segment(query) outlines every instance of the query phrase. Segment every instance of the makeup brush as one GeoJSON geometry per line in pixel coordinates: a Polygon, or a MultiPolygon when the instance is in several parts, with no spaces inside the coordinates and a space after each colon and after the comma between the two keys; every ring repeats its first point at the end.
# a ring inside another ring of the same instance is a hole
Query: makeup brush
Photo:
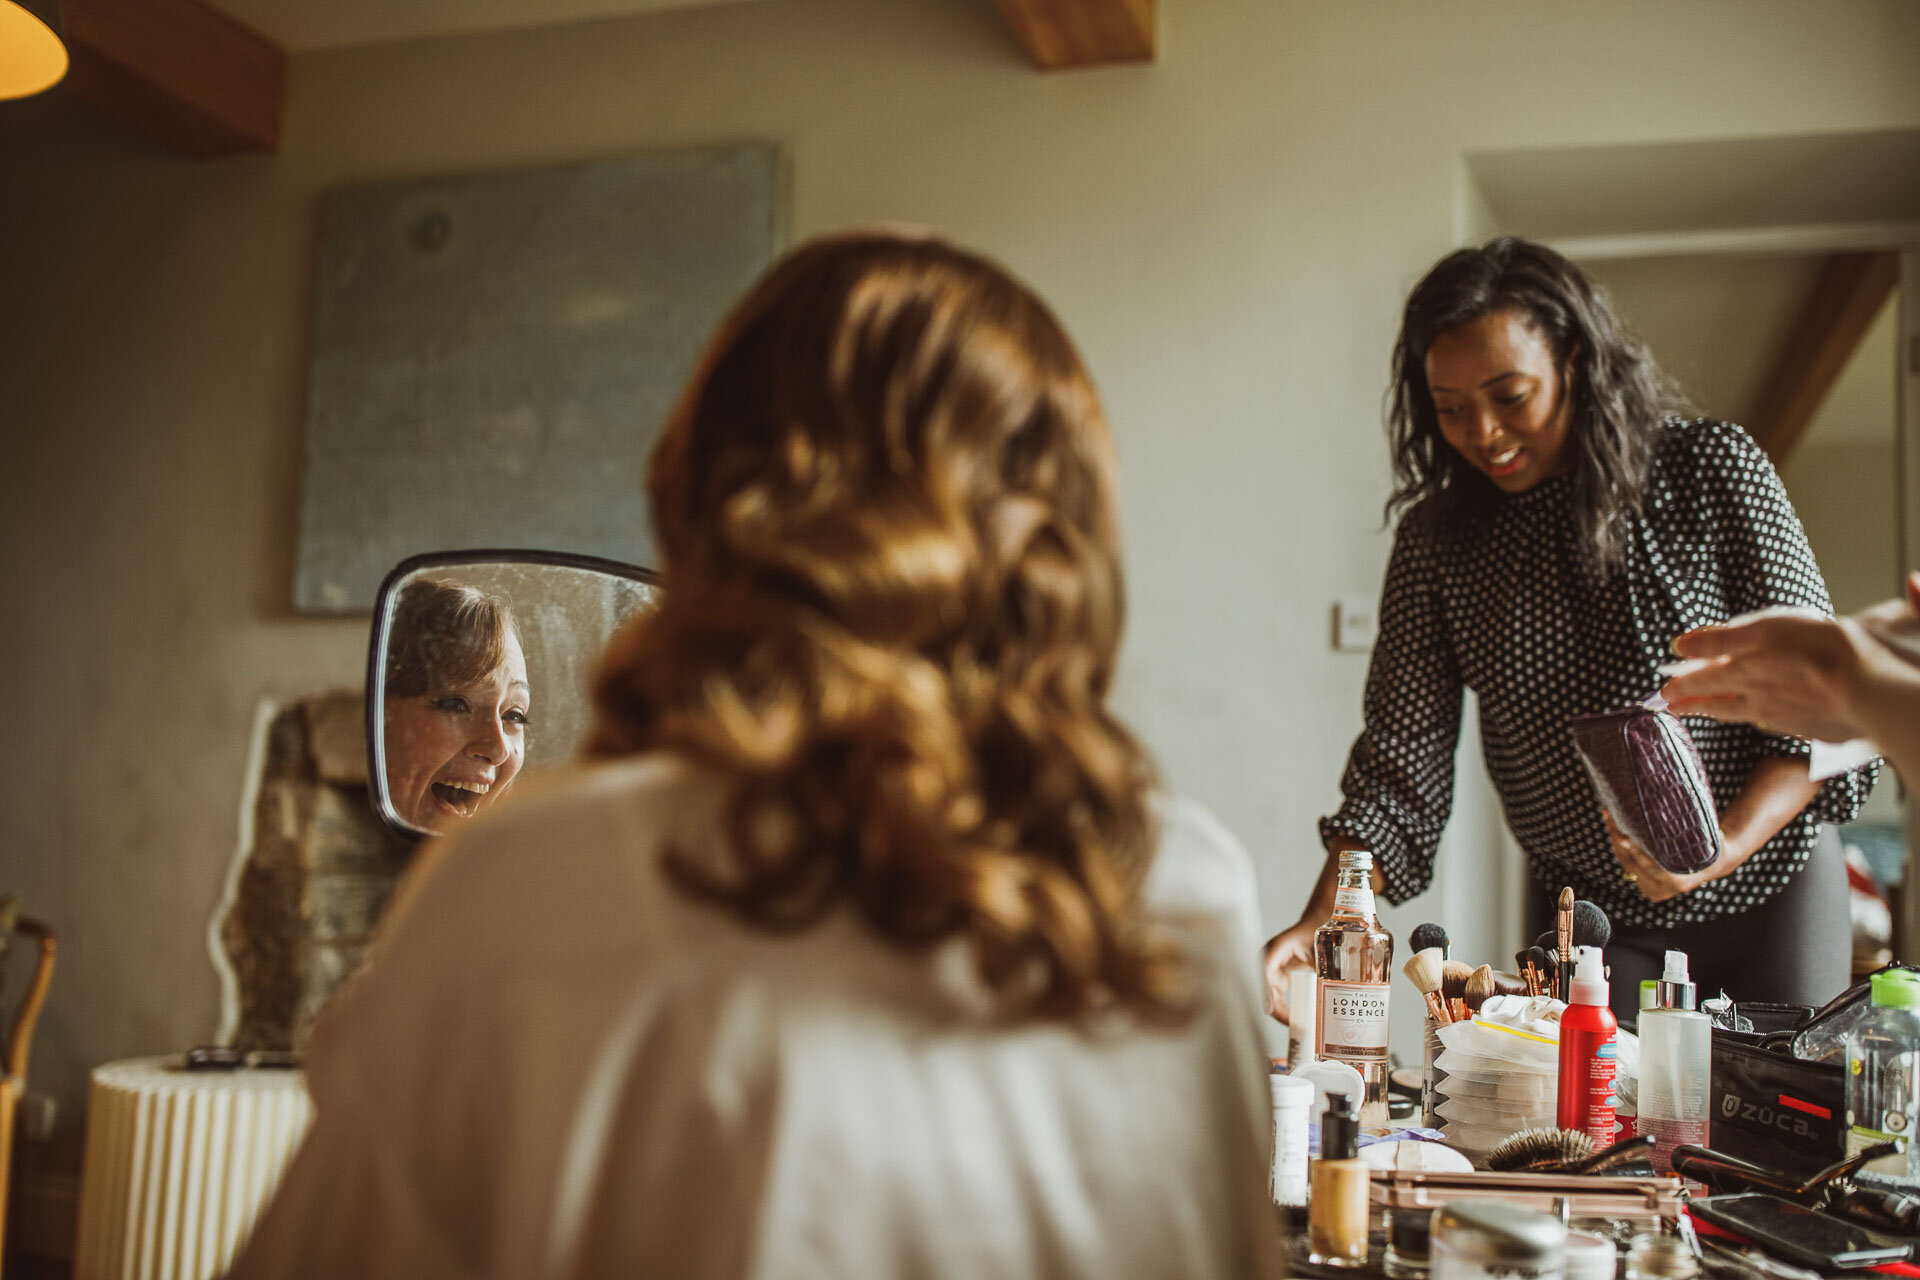
{"type": "Polygon", "coordinates": [[[1555,991],[1558,970],[1557,953],[1557,935],[1555,930],[1550,929],[1542,932],[1535,940],[1534,946],[1540,950],[1542,956],[1538,962],[1542,979],[1542,994],[1552,996],[1555,991]]]}
{"type": "Polygon", "coordinates": [[[1530,945],[1516,952],[1516,967],[1526,984],[1529,997],[1537,996],[1539,992],[1539,973],[1535,966],[1532,953],[1534,949],[1530,945]]]}
{"type": "Polygon", "coordinates": [[[1444,927],[1436,923],[1421,923],[1414,928],[1409,936],[1409,947],[1416,952],[1437,947],[1441,951],[1443,961],[1450,956],[1450,939],[1444,927]]]}
{"type": "Polygon", "coordinates": [[[1532,981],[1532,995],[1537,996],[1545,993],[1547,978],[1548,954],[1542,946],[1534,945],[1527,949],[1527,964],[1529,975],[1532,981]]]}
{"type": "Polygon", "coordinates": [[[1586,900],[1576,900],[1573,909],[1572,941],[1574,946],[1591,946],[1603,949],[1611,939],[1611,923],[1604,911],[1593,902],[1586,900]]]}
{"type": "Polygon", "coordinates": [[[1462,962],[1447,960],[1442,964],[1442,989],[1444,996],[1450,999],[1464,996],[1466,982],[1472,971],[1473,967],[1462,962]]]}
{"type": "Polygon", "coordinates": [[[1558,971],[1556,977],[1556,997],[1564,1001],[1570,999],[1569,982],[1572,971],[1573,922],[1575,899],[1572,887],[1563,887],[1558,897],[1556,921],[1556,952],[1558,960],[1558,971]]]}
{"type": "Polygon", "coordinates": [[[1439,1025],[1449,1025],[1452,1021],[1441,996],[1443,960],[1440,947],[1434,946],[1417,951],[1403,964],[1403,973],[1422,994],[1430,1014],[1439,1025]]]}
{"type": "Polygon", "coordinates": [[[1472,971],[1466,983],[1464,998],[1469,1010],[1477,1013],[1486,1000],[1496,993],[1494,973],[1490,965],[1483,964],[1472,971]]]}

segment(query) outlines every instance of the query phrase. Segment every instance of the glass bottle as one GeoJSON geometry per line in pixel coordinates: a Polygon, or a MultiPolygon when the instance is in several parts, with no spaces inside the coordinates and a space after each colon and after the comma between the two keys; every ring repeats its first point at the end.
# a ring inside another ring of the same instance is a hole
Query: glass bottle
{"type": "Polygon", "coordinates": [[[1321,1156],[1311,1164],[1309,1205],[1309,1261],[1317,1265],[1336,1268],[1363,1267],[1368,1259],[1370,1209],[1369,1201],[1370,1175],[1368,1166],[1356,1156],[1358,1122],[1353,1099],[1343,1093],[1331,1093],[1321,1119],[1321,1156]]]}
{"type": "Polygon", "coordinates": [[[1906,1149],[1865,1166],[1868,1170],[1909,1185],[1920,1185],[1920,1143],[1915,1142],[1915,1123],[1920,1114],[1920,980],[1905,971],[1891,970],[1871,975],[1871,1009],[1847,1037],[1847,1113],[1849,1153],[1892,1139],[1904,1140],[1906,1149]]]}
{"type": "Polygon", "coordinates": [[[1390,971],[1393,937],[1377,920],[1371,884],[1372,853],[1358,850],[1340,853],[1334,912],[1314,935],[1314,958],[1318,992],[1317,1055],[1347,1063],[1360,1073],[1364,1087],[1359,1118],[1362,1127],[1384,1127],[1387,1122],[1390,971]]]}

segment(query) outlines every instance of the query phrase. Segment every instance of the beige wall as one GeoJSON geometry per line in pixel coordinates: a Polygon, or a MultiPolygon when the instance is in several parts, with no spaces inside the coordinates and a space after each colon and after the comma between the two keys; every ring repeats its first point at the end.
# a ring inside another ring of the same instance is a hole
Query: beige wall
{"type": "Polygon", "coordinates": [[[1901,575],[1899,554],[1896,375],[1898,295],[1890,297],[1859,342],[1781,473],[1824,573],[1836,611],[1852,612],[1899,593],[1901,575]]]}
{"type": "Polygon", "coordinates": [[[1853,612],[1897,594],[1900,584],[1893,441],[1881,443],[1854,441],[1802,445],[1791,457],[1781,476],[1809,538],[1837,612],[1853,612]]]}
{"type": "MultiPolygon", "coordinates": [[[[1257,853],[1268,922],[1290,922],[1319,859],[1311,820],[1328,806],[1357,715],[1364,658],[1329,652],[1327,611],[1336,594],[1375,591],[1386,545],[1377,525],[1387,477],[1378,423],[1386,352],[1403,290],[1452,239],[1462,150],[1920,126],[1920,8],[1904,0],[1714,0],[1558,6],[1508,0],[1350,5],[1258,0],[1163,0],[1163,55],[1155,66],[1046,77],[1028,69],[987,0],[777,0],[549,31],[370,47],[294,61],[284,151],[272,158],[195,165],[163,157],[99,124],[64,122],[51,102],[0,103],[0,401],[9,472],[3,583],[15,614],[0,643],[18,698],[0,777],[0,877],[68,940],[34,1064],[35,1083],[77,1104],[86,1068],[104,1059],[182,1047],[214,1032],[216,989],[202,937],[234,840],[246,735],[255,700],[356,681],[363,637],[356,622],[299,620],[288,613],[315,194],[334,183],[621,155],[656,148],[771,139],[787,149],[794,234],[879,218],[931,224],[1005,259],[1050,297],[1080,340],[1109,401],[1124,456],[1135,611],[1124,697],[1176,780],[1214,805],[1257,853]]],[[[1461,869],[1497,841],[1477,801],[1455,835],[1461,869]]],[[[1485,886],[1456,879],[1463,903],[1485,886]]]]}

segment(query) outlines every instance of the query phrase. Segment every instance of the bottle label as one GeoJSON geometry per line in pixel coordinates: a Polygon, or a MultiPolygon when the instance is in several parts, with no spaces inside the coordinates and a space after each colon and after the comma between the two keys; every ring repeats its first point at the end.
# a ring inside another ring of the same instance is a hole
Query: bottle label
{"type": "Polygon", "coordinates": [[[1617,1136],[1614,1089],[1617,1067],[1617,1038],[1611,1037],[1594,1049],[1593,1056],[1585,1066],[1584,1130],[1600,1150],[1613,1145],[1617,1136]]]}
{"type": "MultiPolygon", "coordinates": [[[[1847,1146],[1849,1155],[1856,1155],[1870,1147],[1900,1138],[1904,1139],[1906,1135],[1855,1123],[1849,1129],[1847,1146]]],[[[1909,1158],[1905,1150],[1875,1159],[1864,1166],[1865,1170],[1903,1180],[1909,1175],[1909,1158]]],[[[1904,1120],[1904,1116],[1894,1113],[1898,1119],[1904,1120]]]]}
{"type": "Polygon", "coordinates": [[[1308,1120],[1305,1107],[1287,1108],[1276,1106],[1274,1110],[1274,1146],[1270,1185],[1272,1199],[1275,1204],[1283,1206],[1304,1207],[1309,1201],[1308,1120]]]}
{"type": "Polygon", "coordinates": [[[1320,998],[1318,1025],[1319,1054],[1349,1060],[1385,1062],[1388,1056],[1389,1024],[1389,988],[1387,984],[1344,982],[1323,979],[1319,984],[1320,998]]]}
{"type": "Polygon", "coordinates": [[[1674,1147],[1685,1144],[1708,1146],[1711,1123],[1706,1119],[1683,1119],[1657,1118],[1641,1115],[1635,1119],[1634,1130],[1635,1136],[1653,1136],[1656,1143],[1648,1155],[1658,1175],[1666,1176],[1672,1173],[1671,1157],[1674,1147]]]}
{"type": "Polygon", "coordinates": [[[1336,890],[1334,908],[1336,912],[1355,914],[1370,918],[1375,915],[1374,897],[1371,888],[1341,888],[1336,890]]]}

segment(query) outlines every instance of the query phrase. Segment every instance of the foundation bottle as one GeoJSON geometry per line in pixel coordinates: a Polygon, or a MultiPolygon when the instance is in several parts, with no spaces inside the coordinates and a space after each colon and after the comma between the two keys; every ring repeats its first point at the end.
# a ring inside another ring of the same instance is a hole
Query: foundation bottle
{"type": "Polygon", "coordinates": [[[1344,1093],[1330,1092],[1321,1123],[1321,1156],[1312,1164],[1309,1209],[1310,1235],[1310,1262],[1319,1266],[1361,1268],[1367,1263],[1369,1215],[1369,1170],[1357,1153],[1358,1119],[1355,1100],[1344,1093]]]}

